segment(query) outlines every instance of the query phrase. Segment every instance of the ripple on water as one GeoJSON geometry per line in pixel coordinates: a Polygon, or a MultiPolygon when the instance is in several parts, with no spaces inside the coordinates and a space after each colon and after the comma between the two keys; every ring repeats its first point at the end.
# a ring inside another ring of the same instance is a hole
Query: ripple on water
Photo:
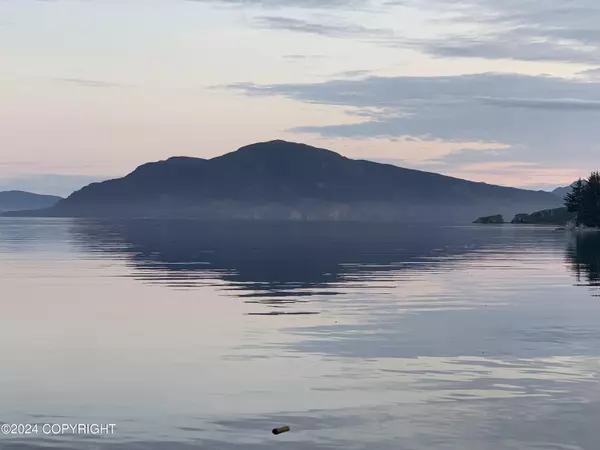
{"type": "Polygon", "coordinates": [[[595,240],[575,240],[543,228],[495,227],[439,227],[434,230],[340,227],[320,234],[318,228],[264,229],[233,230],[229,225],[216,227],[191,221],[110,223],[87,221],[0,219],[0,306],[0,355],[4,365],[0,374],[1,422],[115,422],[117,435],[101,437],[48,437],[0,440],[1,449],[252,449],[396,449],[487,450],[592,449],[599,441],[600,390],[599,385],[600,307],[595,296],[600,278],[595,240]],[[292,432],[274,437],[271,428],[289,424],[292,432]]]}

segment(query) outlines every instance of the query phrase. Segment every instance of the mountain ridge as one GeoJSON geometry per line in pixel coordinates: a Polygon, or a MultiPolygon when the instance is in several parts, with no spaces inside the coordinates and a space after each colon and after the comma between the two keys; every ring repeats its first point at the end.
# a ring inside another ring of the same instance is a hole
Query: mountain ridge
{"type": "Polygon", "coordinates": [[[19,190],[8,190],[6,191],[0,191],[0,212],[8,211],[27,210],[34,210],[42,208],[47,208],[55,205],[59,201],[64,199],[58,196],[40,194],[19,190]]]}
{"type": "Polygon", "coordinates": [[[502,211],[501,207],[517,212],[526,207],[533,210],[559,206],[561,201],[551,193],[492,185],[365,160],[351,159],[330,150],[279,140],[249,144],[236,150],[210,159],[186,157],[174,157],[141,165],[125,177],[91,184],[75,192],[44,213],[51,215],[84,216],[170,217],[330,220],[393,220],[430,214],[432,207],[438,208],[437,214],[454,215],[452,211],[466,215],[468,210],[502,211]]]}

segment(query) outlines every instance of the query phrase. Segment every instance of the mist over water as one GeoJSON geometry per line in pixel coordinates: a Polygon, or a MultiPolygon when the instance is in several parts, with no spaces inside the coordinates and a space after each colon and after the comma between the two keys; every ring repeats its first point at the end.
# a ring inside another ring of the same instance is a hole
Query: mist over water
{"type": "Polygon", "coordinates": [[[600,412],[600,304],[600,233],[573,236],[544,227],[492,226],[455,226],[331,223],[204,223],[196,221],[138,220],[117,222],[84,220],[0,218],[0,359],[0,423],[115,423],[114,436],[0,436],[0,449],[14,449],[303,449],[520,449],[596,449],[600,435],[596,422],[600,412]],[[273,437],[271,428],[289,424],[291,432],[273,437]]]}

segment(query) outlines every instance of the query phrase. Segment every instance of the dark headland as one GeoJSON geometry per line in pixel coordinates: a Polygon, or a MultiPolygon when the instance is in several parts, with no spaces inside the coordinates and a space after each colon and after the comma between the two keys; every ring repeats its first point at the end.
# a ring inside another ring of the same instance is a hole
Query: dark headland
{"type": "Polygon", "coordinates": [[[144,164],[125,177],[88,185],[50,208],[34,212],[13,212],[8,215],[33,216],[136,218],[146,217],[197,218],[212,220],[239,219],[272,220],[355,220],[374,221],[381,220],[400,221],[409,220],[434,221],[439,223],[468,222],[475,216],[496,213],[509,215],[524,211],[558,207],[563,202],[551,193],[491,185],[369,161],[349,159],[335,152],[302,144],[277,140],[245,146],[236,151],[210,159],[175,157],[162,161],[144,164]]]}
{"type": "MultiPolygon", "coordinates": [[[[587,179],[579,179],[566,188],[557,188],[552,193],[557,196],[565,192],[567,193],[563,196],[564,207],[546,209],[532,213],[518,213],[510,223],[515,224],[552,225],[561,225],[565,229],[578,231],[583,230],[600,230],[600,172],[594,170],[587,179]]],[[[502,215],[479,217],[474,223],[485,224],[501,224],[505,222],[502,215]]]]}

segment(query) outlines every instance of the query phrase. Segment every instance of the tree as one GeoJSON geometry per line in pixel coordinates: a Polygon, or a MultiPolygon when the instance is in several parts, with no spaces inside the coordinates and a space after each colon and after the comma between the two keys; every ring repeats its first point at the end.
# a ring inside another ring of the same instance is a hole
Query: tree
{"type": "Polygon", "coordinates": [[[565,196],[565,205],[569,213],[575,213],[577,225],[579,225],[580,221],[580,217],[582,208],[585,189],[585,184],[580,177],[572,186],[572,191],[565,196]]]}
{"type": "Polygon", "coordinates": [[[570,213],[575,213],[576,224],[581,225],[600,228],[600,172],[592,172],[590,176],[585,180],[580,179],[572,185],[572,191],[565,196],[565,205],[570,213]]]}
{"type": "Polygon", "coordinates": [[[579,216],[580,221],[586,226],[591,227],[600,227],[600,172],[593,172],[588,179],[583,191],[579,216]]]}

